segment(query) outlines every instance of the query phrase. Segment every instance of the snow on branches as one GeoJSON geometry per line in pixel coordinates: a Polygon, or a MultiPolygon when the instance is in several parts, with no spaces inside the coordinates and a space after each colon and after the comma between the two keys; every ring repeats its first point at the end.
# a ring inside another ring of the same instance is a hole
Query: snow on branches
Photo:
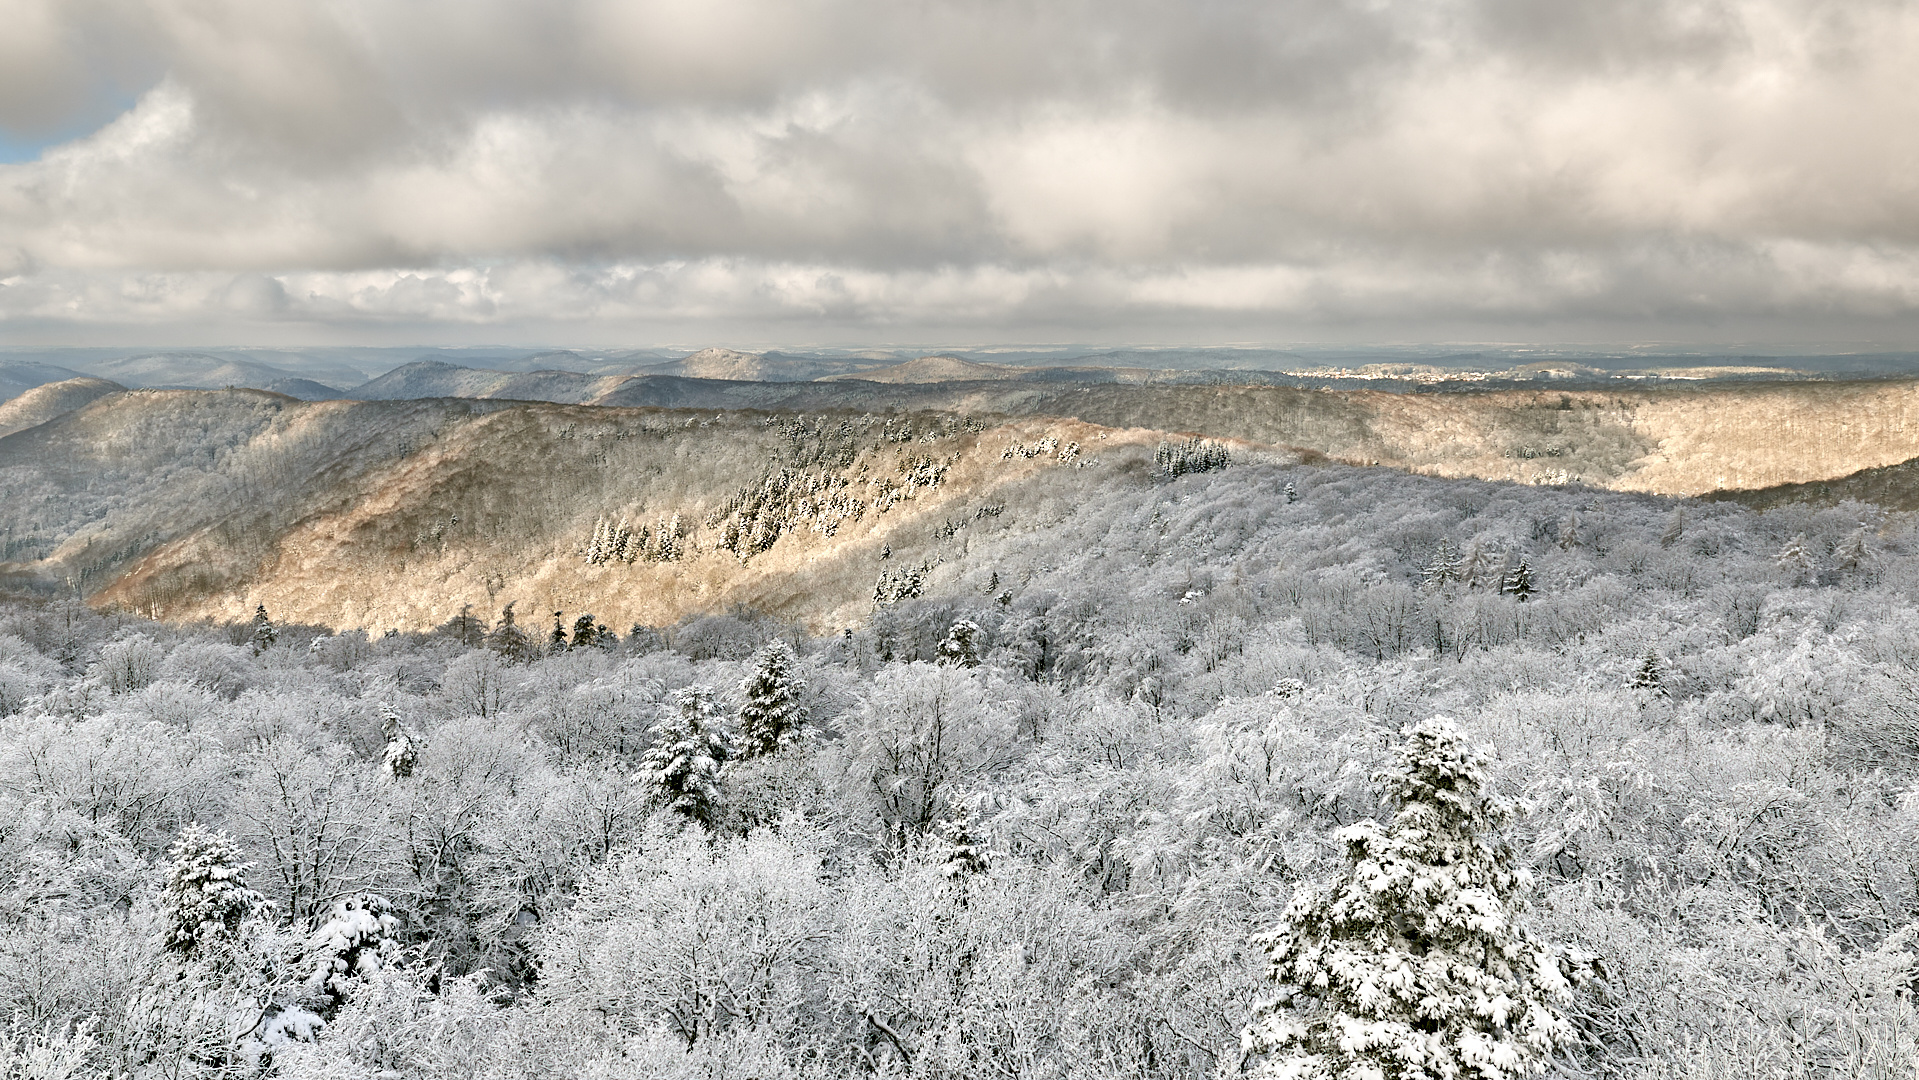
{"type": "Polygon", "coordinates": [[[1259,1005],[1241,1040],[1257,1077],[1293,1080],[1504,1080],[1538,1073],[1549,1055],[1573,1037],[1562,1009],[1592,959],[1535,941],[1518,918],[1533,880],[1496,836],[1509,810],[1488,788],[1486,757],[1468,745],[1452,720],[1437,716],[1405,730],[1395,764],[1375,776],[1396,812],[1389,826],[1368,819],[1339,831],[1349,865],[1328,887],[1303,889],[1286,908],[1281,925],[1255,939],[1268,955],[1279,993],[1259,1005]]]}
{"type": "Polygon", "coordinates": [[[164,914],[163,946],[170,951],[188,956],[202,955],[237,941],[243,922],[261,912],[267,904],[261,894],[247,886],[247,873],[252,864],[243,861],[239,849],[225,832],[209,831],[194,823],[168,849],[161,907],[164,914]]]}

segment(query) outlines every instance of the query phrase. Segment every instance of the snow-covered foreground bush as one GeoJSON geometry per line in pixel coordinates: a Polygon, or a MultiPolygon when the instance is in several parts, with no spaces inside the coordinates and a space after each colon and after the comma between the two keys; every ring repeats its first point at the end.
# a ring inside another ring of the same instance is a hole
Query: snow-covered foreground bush
{"type": "Polygon", "coordinates": [[[1224,1075],[1910,1077],[1919,1034],[1911,1000],[1919,895],[1919,577],[1911,520],[1858,507],[1749,513],[1722,505],[1413,478],[1375,470],[1234,466],[1126,489],[1066,517],[1014,506],[1027,529],[980,535],[915,598],[885,604],[854,634],[820,639],[745,613],[553,648],[497,627],[375,639],[291,625],[180,628],[53,603],[0,607],[0,1074],[54,1077],[1208,1077],[1224,1075]]]}

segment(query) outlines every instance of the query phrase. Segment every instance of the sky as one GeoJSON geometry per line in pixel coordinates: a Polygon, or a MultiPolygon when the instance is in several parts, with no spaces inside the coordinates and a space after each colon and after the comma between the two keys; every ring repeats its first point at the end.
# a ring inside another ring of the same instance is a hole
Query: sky
{"type": "Polygon", "coordinates": [[[1072,340],[1143,343],[1374,341],[1834,343],[1919,348],[1919,2],[1848,0],[436,0],[0,0],[0,344],[831,344],[1072,340]]]}

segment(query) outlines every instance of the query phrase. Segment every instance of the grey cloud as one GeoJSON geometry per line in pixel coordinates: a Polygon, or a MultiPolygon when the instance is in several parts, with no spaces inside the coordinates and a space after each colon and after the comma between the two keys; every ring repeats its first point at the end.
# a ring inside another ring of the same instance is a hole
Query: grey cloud
{"type": "Polygon", "coordinates": [[[289,298],[282,284],[278,279],[255,273],[239,275],[228,284],[221,294],[221,301],[226,309],[236,314],[255,317],[268,317],[288,309],[289,298]]]}
{"type": "Polygon", "coordinates": [[[0,45],[0,89],[29,70],[50,90],[7,99],[0,123],[23,128],[71,112],[104,70],[165,74],[127,115],[33,164],[0,167],[0,235],[23,254],[0,319],[262,319],[284,323],[745,318],[864,326],[1230,316],[1294,325],[1303,320],[1498,318],[1690,319],[1804,310],[1883,318],[1918,306],[1919,188],[1908,176],[1919,142],[1919,9],[1889,0],[1834,7],[1809,0],[1199,0],[1195,3],[815,0],[424,0],[403,4],[290,0],[1,0],[28,30],[0,45]],[[141,26],[136,48],[107,26],[141,26]]]}

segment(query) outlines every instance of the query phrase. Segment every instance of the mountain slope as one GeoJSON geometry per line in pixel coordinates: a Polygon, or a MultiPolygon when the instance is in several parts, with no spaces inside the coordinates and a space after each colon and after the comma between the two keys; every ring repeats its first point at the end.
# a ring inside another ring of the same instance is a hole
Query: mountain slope
{"type": "Polygon", "coordinates": [[[260,388],[274,393],[278,393],[304,401],[328,400],[343,396],[339,389],[305,378],[287,378],[274,381],[260,388]]]}
{"type": "Polygon", "coordinates": [[[82,372],[59,366],[33,362],[7,361],[0,363],[0,401],[9,400],[39,386],[86,377],[82,372]]]}
{"type": "Polygon", "coordinates": [[[747,353],[721,348],[706,348],[682,358],[632,369],[635,374],[736,381],[781,382],[803,381],[880,367],[881,363],[854,359],[845,360],[793,355],[776,352],[747,353]]]}
{"type": "Polygon", "coordinates": [[[604,396],[625,380],[625,376],[598,376],[560,370],[544,370],[529,372],[506,372],[462,367],[435,360],[424,360],[404,365],[349,391],[349,395],[360,400],[407,400],[445,397],[539,401],[580,405],[604,396]]]}
{"type": "Polygon", "coordinates": [[[134,388],[211,388],[234,387],[263,388],[276,381],[303,376],[286,369],[240,358],[202,353],[171,352],[143,355],[93,363],[88,373],[134,388]]]}
{"type": "Polygon", "coordinates": [[[805,418],[451,400],[305,403],[254,391],[122,393],[0,442],[0,495],[32,505],[8,526],[4,572],[16,588],[78,587],[96,603],[171,618],[237,618],[266,602],[279,618],[341,626],[418,628],[437,624],[468,605],[485,612],[516,602],[524,613],[589,610],[614,625],[670,623],[683,615],[747,603],[827,628],[859,620],[871,610],[876,587],[907,588],[988,530],[1031,527],[1055,508],[1093,496],[1089,478],[1109,476],[1146,484],[1159,432],[1109,432],[1069,421],[1027,419],[992,427],[953,416],[805,418]],[[623,554],[594,553],[600,537],[624,525],[623,554]]]}
{"type": "Polygon", "coordinates": [[[899,365],[855,373],[829,376],[819,381],[858,380],[881,383],[931,383],[1017,379],[1027,376],[1031,369],[1003,365],[979,363],[948,355],[933,355],[918,358],[899,365]]]}
{"type": "Polygon", "coordinates": [[[1238,458],[1315,456],[1439,475],[1688,495],[1741,490],[1753,498],[1821,497],[1808,488],[1765,494],[1780,484],[1810,484],[1906,506],[1910,467],[1860,474],[1919,457],[1919,383],[1799,384],[1631,393],[1517,391],[1429,394],[1312,391],[1281,387],[1135,387],[986,382],[946,384],[772,383],[648,376],[616,380],[600,406],[466,398],[311,402],[258,391],[119,392],[0,439],[0,574],[20,589],[78,588],[98,602],[181,618],[238,618],[265,601],[287,618],[380,628],[430,626],[469,604],[476,610],[591,610],[606,621],[654,623],[749,602],[824,627],[856,619],[916,565],[930,573],[984,530],[1034,527],[1126,476],[1143,483],[1159,443],[1192,432],[1233,440],[1238,458]]]}
{"type": "Polygon", "coordinates": [[[112,393],[123,392],[126,388],[116,383],[91,377],[79,377],[58,382],[43,384],[0,404],[0,438],[45,423],[112,393]]]}

